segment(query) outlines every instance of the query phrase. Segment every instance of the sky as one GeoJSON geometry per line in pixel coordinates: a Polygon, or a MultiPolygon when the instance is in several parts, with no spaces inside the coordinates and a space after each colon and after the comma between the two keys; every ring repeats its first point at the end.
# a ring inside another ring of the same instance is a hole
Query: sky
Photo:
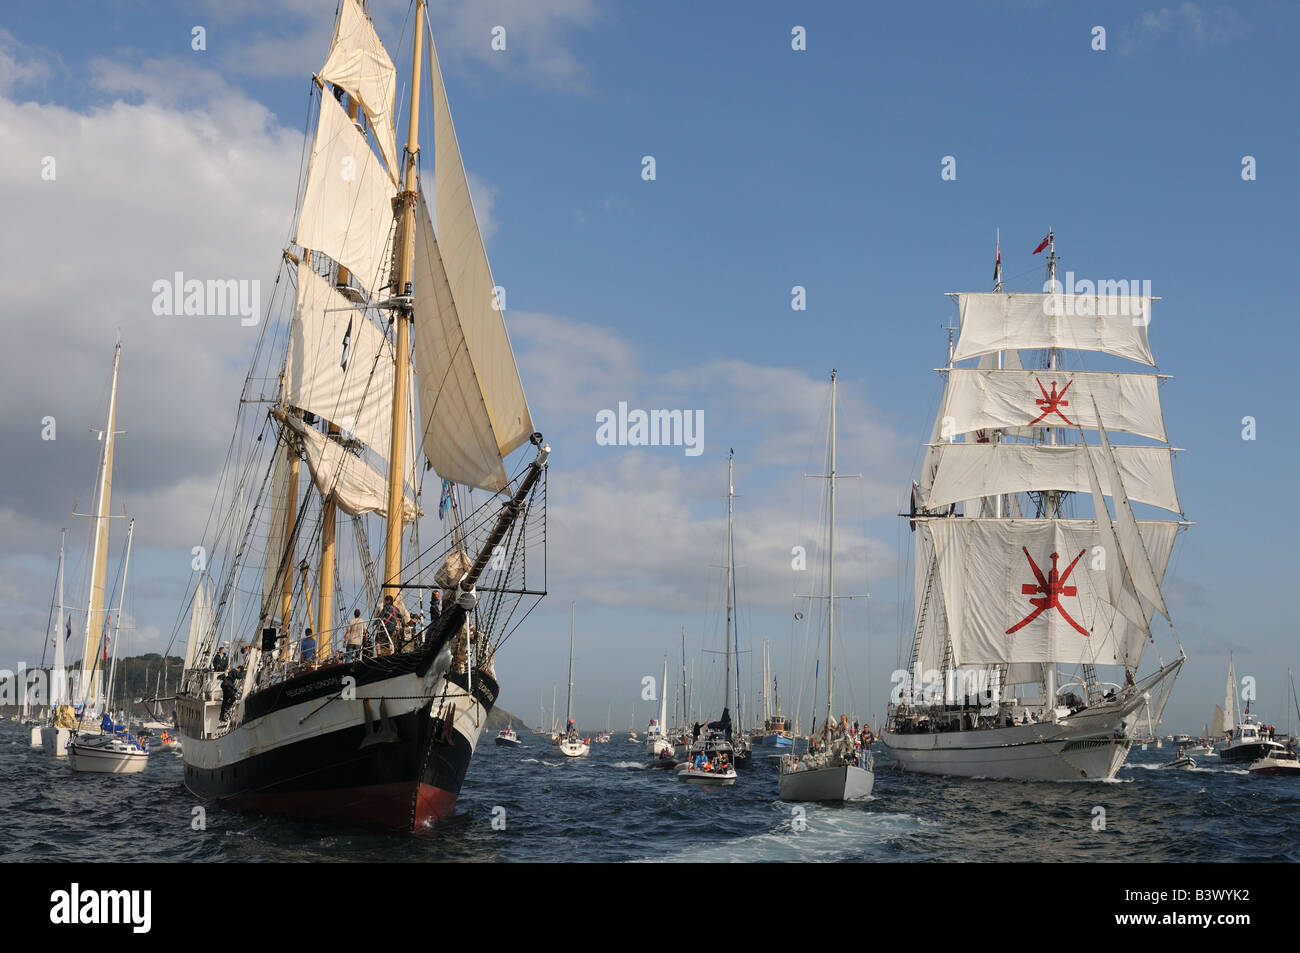
{"type": "MultiPolygon", "coordinates": [[[[898,519],[937,409],[953,291],[989,291],[997,233],[1008,290],[1040,290],[1043,258],[1030,253],[1051,226],[1062,267],[1081,277],[1148,280],[1160,300],[1150,329],[1167,420],[1186,519],[1164,588],[1187,661],[1164,719],[1169,730],[1197,730],[1223,698],[1228,652],[1256,683],[1263,718],[1286,722],[1286,668],[1297,664],[1286,490],[1297,463],[1293,392],[1295,333],[1285,274],[1295,256],[1300,138],[1294,49],[1300,10],[1289,3],[816,3],[598,4],[589,0],[431,0],[430,18],[494,276],[508,291],[507,321],[536,425],[552,444],[548,596],[497,658],[503,706],[535,722],[539,697],[564,696],[570,601],[576,602],[575,710],[583,725],[646,723],[642,677],[678,668],[682,627],[701,694],[717,693],[728,451],[735,448],[737,597],[746,690],[768,639],[787,708],[800,701],[809,623],[792,615],[810,574],[791,571],[792,546],[815,548],[822,473],[829,373],[838,370],[839,471],[862,476],[840,485],[837,569],[841,592],[838,676],[854,710],[874,722],[911,635],[906,522],[898,519]],[[596,414],[619,405],[702,411],[704,452],[597,445],[596,414]],[[505,27],[506,50],[491,49],[493,27],[505,27]],[[806,310],[792,309],[794,287],[805,288],[806,310]]],[[[133,651],[162,650],[177,624],[258,332],[235,317],[156,317],[151,284],[172,274],[258,280],[269,290],[291,230],[312,71],[323,63],[333,26],[334,0],[50,3],[0,10],[0,408],[0,668],[40,662],[61,527],[69,529],[69,588],[79,577],[91,491],[115,337],[124,342],[114,502],[138,521],[128,602],[133,651]],[[56,418],[57,439],[41,439],[44,418],[56,418]]],[[[410,37],[407,0],[372,0],[371,12],[405,83],[410,37]]],[[[1175,635],[1157,628],[1158,651],[1175,656],[1175,635]]]]}

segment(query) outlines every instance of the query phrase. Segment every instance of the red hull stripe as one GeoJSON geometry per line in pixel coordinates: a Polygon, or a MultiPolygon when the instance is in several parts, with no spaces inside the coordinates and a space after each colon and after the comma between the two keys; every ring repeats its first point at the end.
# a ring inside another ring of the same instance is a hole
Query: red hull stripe
{"type": "Polygon", "coordinates": [[[380,827],[395,830],[420,832],[453,814],[458,795],[429,784],[406,782],[329,790],[276,793],[249,793],[233,796],[227,802],[238,809],[289,815],[301,818],[380,827]]]}

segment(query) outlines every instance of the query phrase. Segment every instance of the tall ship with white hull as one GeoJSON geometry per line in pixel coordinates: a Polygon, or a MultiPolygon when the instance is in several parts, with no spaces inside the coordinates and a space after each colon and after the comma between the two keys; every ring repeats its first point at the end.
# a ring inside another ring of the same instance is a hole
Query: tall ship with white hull
{"type": "Polygon", "coordinates": [[[1136,295],[1063,294],[1057,279],[1053,234],[1037,250],[1048,249],[1048,294],[1003,293],[999,250],[993,294],[954,294],[960,318],[959,337],[950,343],[944,395],[909,516],[914,533],[914,630],[907,677],[897,681],[881,741],[904,770],[930,774],[1037,780],[1109,779],[1124,762],[1136,733],[1158,722],[1185,657],[1170,624],[1177,655],[1138,676],[1156,612],[1169,619],[1161,586],[1182,519],[1158,392],[1162,374],[1082,370],[1086,351],[1155,367],[1148,334],[1153,298],[1136,295]],[[1176,519],[1137,519],[1133,502],[1178,515],[1176,519]],[[1144,439],[1144,443],[1111,444],[1110,430],[1144,439]],[[1075,514],[1076,504],[1091,500],[1091,513],[1075,514]]]}
{"type": "Polygon", "coordinates": [[[191,597],[185,672],[175,701],[189,791],[232,807],[406,831],[426,829],[452,812],[475,747],[498,694],[494,654],[545,591],[546,445],[534,430],[503,319],[503,297],[491,277],[422,0],[415,3],[406,148],[399,158],[394,131],[397,73],[361,4],[343,0],[329,54],[312,87],[320,108],[295,230],[248,377],[191,597]],[[420,188],[420,99],[432,91],[435,219],[420,188]],[[422,504],[426,474],[438,500],[432,540],[422,504]],[[528,442],[534,448],[510,478],[505,458],[528,442]],[[384,540],[377,560],[369,542],[377,523],[384,540]]]}

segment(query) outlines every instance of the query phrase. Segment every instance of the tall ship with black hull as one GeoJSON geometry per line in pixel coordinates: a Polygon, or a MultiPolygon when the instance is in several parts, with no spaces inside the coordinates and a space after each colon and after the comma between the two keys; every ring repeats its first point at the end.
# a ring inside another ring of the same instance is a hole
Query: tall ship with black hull
{"type": "Polygon", "coordinates": [[[505,326],[503,294],[492,278],[473,207],[423,0],[415,0],[414,32],[403,39],[411,54],[407,143],[400,157],[395,142],[396,70],[361,3],[342,0],[329,55],[311,87],[317,122],[299,198],[297,222],[245,383],[227,460],[194,568],[184,675],[176,699],[188,790],[234,808],[408,831],[426,829],[451,813],[497,692],[494,655],[544,593],[547,448],[533,426],[505,326]],[[419,137],[421,94],[432,94],[435,219],[421,190],[419,137]],[[438,514],[424,513],[426,477],[438,514]],[[383,534],[378,559],[369,540],[383,534]]]}
{"type": "Polygon", "coordinates": [[[913,485],[911,523],[914,533],[914,632],[906,679],[897,680],[882,743],[904,770],[930,774],[1035,780],[1110,779],[1124,763],[1134,738],[1158,723],[1185,657],[1171,623],[1167,629],[1178,654],[1150,665],[1153,618],[1168,615],[1161,584],[1183,521],[1158,391],[1164,375],[1129,372],[1127,361],[1155,368],[1148,333],[1154,299],[1127,293],[1127,281],[1107,294],[1062,293],[1053,238],[1050,232],[1035,253],[1048,249],[1048,284],[1043,294],[1003,293],[999,250],[993,293],[953,295],[961,323],[957,340],[950,339],[944,393],[919,482],[913,485]],[[1085,370],[1085,361],[1114,363],[1121,370],[1085,370]],[[1137,519],[1133,504],[1151,508],[1160,518],[1137,519]],[[1112,445],[1110,431],[1137,439],[1112,445]],[[1138,674],[1145,655],[1149,675],[1138,674]]]}

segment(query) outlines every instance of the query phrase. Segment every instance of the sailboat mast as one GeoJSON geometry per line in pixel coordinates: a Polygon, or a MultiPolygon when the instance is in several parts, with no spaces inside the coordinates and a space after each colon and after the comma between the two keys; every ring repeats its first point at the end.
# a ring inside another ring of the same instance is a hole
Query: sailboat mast
{"type": "MultiPolygon", "coordinates": [[[[125,594],[133,534],[134,520],[128,522],[128,533],[122,569],[121,584],[117,610],[114,621],[113,638],[113,652],[105,710],[111,710],[116,671],[116,665],[118,654],[118,637],[120,629],[122,612],[125,600],[125,594]]],[[[126,721],[129,722],[129,709],[126,721]]]]}
{"type": "Polygon", "coordinates": [[[733,473],[734,449],[730,449],[728,464],[728,518],[727,541],[726,582],[725,676],[724,707],[730,704],[732,685],[731,676],[732,656],[733,598],[732,584],[733,578],[733,529],[734,495],[733,473]]]}
{"type": "Polygon", "coordinates": [[[566,731],[572,718],[573,665],[574,639],[574,614],[575,602],[571,602],[571,625],[568,682],[568,699],[566,703],[566,719],[564,727],[566,731]]]}
{"type": "Polygon", "coordinates": [[[404,485],[408,410],[412,309],[411,304],[414,255],[414,232],[419,149],[418,134],[425,7],[423,0],[417,0],[413,40],[412,79],[409,87],[411,99],[408,120],[408,138],[405,151],[405,188],[396,201],[399,208],[397,227],[398,268],[392,291],[405,301],[394,313],[395,337],[394,379],[388,478],[388,490],[383,579],[383,587],[396,590],[399,583],[403,523],[404,485]]]}
{"type": "Polygon", "coordinates": [[[830,436],[829,506],[828,613],[829,620],[828,645],[827,692],[827,712],[824,730],[829,731],[833,710],[834,637],[835,633],[835,575],[834,568],[836,511],[835,506],[836,481],[836,372],[833,368],[831,377],[830,436]]]}
{"type": "Polygon", "coordinates": [[[64,691],[66,686],[64,644],[64,566],[66,533],[66,529],[61,532],[61,538],[56,588],[57,597],[51,688],[49,706],[52,713],[56,707],[64,702],[64,691]]]}
{"type": "Polygon", "coordinates": [[[94,703],[100,696],[102,673],[96,663],[102,653],[102,638],[104,623],[104,604],[115,435],[117,392],[121,345],[119,340],[115,347],[111,387],[106,426],[101,438],[104,442],[97,488],[92,547],[92,563],[82,666],[83,684],[87,686],[85,698],[88,703],[94,703]]]}
{"type": "Polygon", "coordinates": [[[667,707],[666,688],[668,661],[666,652],[664,658],[664,663],[663,678],[660,684],[660,697],[661,703],[659,721],[659,728],[661,735],[666,733],[666,711],[667,707]]]}
{"type": "Polygon", "coordinates": [[[685,727],[690,722],[689,713],[689,703],[687,691],[686,650],[686,643],[685,628],[683,624],[681,632],[681,664],[682,686],[681,700],[682,708],[682,726],[685,727]]]}

